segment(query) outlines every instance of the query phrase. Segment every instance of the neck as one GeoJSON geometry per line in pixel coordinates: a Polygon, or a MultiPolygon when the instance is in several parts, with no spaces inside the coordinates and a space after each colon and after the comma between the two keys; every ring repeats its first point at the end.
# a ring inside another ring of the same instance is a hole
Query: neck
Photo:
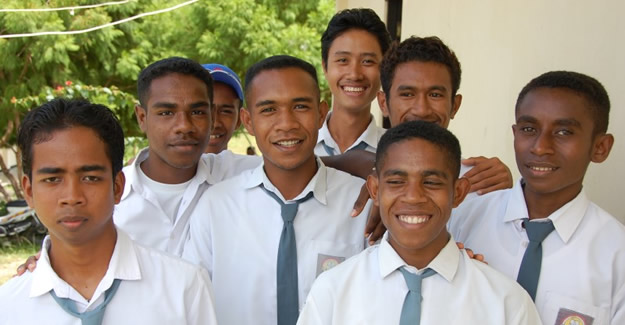
{"type": "Polygon", "coordinates": [[[339,147],[341,152],[345,152],[361,135],[367,128],[370,123],[372,118],[371,115],[370,110],[362,110],[358,112],[349,112],[345,110],[335,108],[329,118],[328,123],[328,128],[332,137],[339,147]]]}
{"type": "Polygon", "coordinates": [[[311,158],[301,165],[296,168],[287,170],[276,166],[266,160],[265,159],[264,170],[268,178],[271,182],[280,192],[286,200],[291,200],[301,193],[317,172],[317,163],[314,155],[311,155],[311,158]]]}
{"type": "Polygon", "coordinates": [[[167,184],[180,184],[190,180],[194,177],[197,171],[197,163],[191,167],[183,168],[175,168],[162,161],[157,161],[156,154],[151,154],[144,161],[140,162],[140,167],[144,174],[151,179],[157,182],[167,184]]]}
{"type": "Polygon", "coordinates": [[[526,185],[523,186],[523,192],[528,211],[529,218],[530,220],[537,219],[546,218],[554,212],[561,208],[561,207],[575,198],[581,191],[582,187],[580,183],[579,186],[573,186],[554,193],[542,193],[534,191],[526,185]]]}
{"type": "Polygon", "coordinates": [[[408,264],[418,269],[422,269],[428,266],[431,262],[441,251],[446,245],[450,238],[450,235],[445,229],[444,232],[425,247],[417,249],[412,249],[403,247],[393,240],[392,235],[389,238],[389,242],[401,258],[408,264]]]}
{"type": "Polygon", "coordinates": [[[117,237],[117,233],[111,222],[111,230],[103,234],[96,239],[89,239],[87,243],[83,244],[75,244],[64,242],[53,236],[50,237],[51,243],[49,251],[49,256],[51,265],[56,274],[82,295],[85,299],[90,300],[94,294],[95,290],[108,269],[109,263],[115,247],[117,237]]]}

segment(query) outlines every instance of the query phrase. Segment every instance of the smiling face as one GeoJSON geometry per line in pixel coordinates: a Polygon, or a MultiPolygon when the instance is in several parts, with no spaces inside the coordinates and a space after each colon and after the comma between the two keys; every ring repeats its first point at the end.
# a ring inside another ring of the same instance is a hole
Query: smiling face
{"type": "Polygon", "coordinates": [[[158,175],[176,175],[185,172],[194,176],[198,162],[208,143],[212,124],[212,120],[208,90],[206,84],[200,80],[192,76],[174,73],[152,80],[146,107],[137,106],[135,110],[140,129],[146,133],[149,143],[149,156],[142,166],[149,177],[158,181],[158,175]]]}
{"type": "Polygon", "coordinates": [[[208,153],[218,153],[227,149],[228,144],[234,132],[240,126],[239,111],[241,106],[241,102],[232,88],[224,83],[216,82],[213,85],[214,96],[213,103],[213,109],[216,113],[215,114],[214,127],[206,151],[208,153]]]}
{"type": "Polygon", "coordinates": [[[256,137],[258,147],[262,153],[265,164],[265,170],[269,176],[275,170],[297,171],[304,170],[308,172],[316,170],[314,151],[317,139],[318,130],[322,125],[324,116],[320,112],[319,93],[317,85],[311,76],[302,69],[291,67],[261,71],[253,80],[246,94],[247,108],[241,111],[241,119],[249,133],[256,137]]]}
{"type": "Polygon", "coordinates": [[[328,61],[324,65],[324,74],[333,95],[333,109],[343,109],[354,112],[361,112],[370,109],[371,102],[375,99],[377,92],[380,88],[379,64],[382,59],[382,51],[377,39],[372,33],[359,29],[350,29],[334,39],[328,53],[328,61]]]}
{"type": "Polygon", "coordinates": [[[445,227],[452,209],[462,201],[468,190],[469,186],[467,179],[456,179],[449,160],[450,156],[439,147],[426,140],[419,138],[410,138],[391,144],[388,148],[382,163],[375,176],[369,176],[367,186],[373,200],[380,209],[381,218],[389,233],[389,242],[402,258],[416,254],[434,257],[445,245],[450,237],[445,227]]]}
{"type": "Polygon", "coordinates": [[[378,92],[378,101],[384,115],[390,117],[391,127],[407,121],[420,120],[435,123],[442,127],[447,128],[451,119],[453,119],[460,106],[462,98],[459,94],[452,96],[452,83],[449,71],[445,65],[433,62],[410,61],[397,65],[392,81],[388,99],[383,92],[378,92]]]}
{"type": "Polygon", "coordinates": [[[124,186],[124,177],[121,171],[113,179],[111,160],[107,155],[106,145],[93,130],[85,127],[72,127],[67,129],[56,131],[46,141],[32,145],[32,180],[25,175],[22,180],[25,198],[49,231],[52,240],[78,245],[104,238],[115,238],[115,230],[112,217],[114,205],[119,202],[124,186]]]}
{"type": "Polygon", "coordinates": [[[565,88],[538,88],[528,93],[518,107],[516,114],[516,123],[513,127],[516,160],[520,173],[526,184],[523,191],[543,195],[550,195],[566,202],[572,199],[581,191],[583,179],[590,161],[601,162],[606,159],[611,147],[612,136],[604,134],[594,135],[594,120],[587,99],[565,88]]]}

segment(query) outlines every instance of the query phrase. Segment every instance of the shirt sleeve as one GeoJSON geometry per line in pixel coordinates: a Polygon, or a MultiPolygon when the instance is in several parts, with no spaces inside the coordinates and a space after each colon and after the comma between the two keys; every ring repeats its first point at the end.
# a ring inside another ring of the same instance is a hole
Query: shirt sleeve
{"type": "Polygon", "coordinates": [[[332,318],[334,305],[334,301],[328,282],[324,280],[325,278],[323,273],[314,283],[311,289],[298,319],[297,325],[327,325],[332,324],[332,318]]]}

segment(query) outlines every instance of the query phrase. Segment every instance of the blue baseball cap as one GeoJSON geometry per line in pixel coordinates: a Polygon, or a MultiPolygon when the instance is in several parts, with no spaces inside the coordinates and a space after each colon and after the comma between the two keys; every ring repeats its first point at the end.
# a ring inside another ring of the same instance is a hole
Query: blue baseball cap
{"type": "Polygon", "coordinates": [[[240,78],[236,73],[226,66],[219,64],[214,64],[203,64],[202,66],[209,71],[213,80],[217,82],[221,82],[226,84],[233,88],[239,99],[243,102],[244,98],[240,78]]]}

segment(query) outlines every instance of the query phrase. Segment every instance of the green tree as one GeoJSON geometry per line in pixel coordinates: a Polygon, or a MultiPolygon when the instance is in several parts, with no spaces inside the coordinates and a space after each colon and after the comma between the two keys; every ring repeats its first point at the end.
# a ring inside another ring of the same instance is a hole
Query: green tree
{"type": "MultiPolygon", "coordinates": [[[[323,95],[327,100],[330,95],[321,72],[320,36],[334,11],[334,0],[213,0],[197,2],[170,12],[146,17],[84,34],[46,36],[0,39],[0,56],[2,60],[0,72],[0,147],[12,147],[15,139],[14,134],[24,113],[47,98],[60,95],[82,97],[111,106],[119,116],[127,136],[140,136],[133,113],[136,77],[141,70],[150,63],[162,58],[176,55],[191,58],[201,63],[216,62],[228,65],[243,77],[247,67],[265,57],[277,54],[293,55],[313,63],[318,69],[323,95]]],[[[33,12],[0,12],[0,35],[27,33],[42,31],[64,31],[85,29],[144,13],[169,7],[184,0],[141,0],[118,5],[70,11],[33,12]]],[[[6,8],[53,8],[101,3],[95,0],[3,0],[1,7],[6,8]]],[[[0,171],[5,170],[0,160],[0,171]]]]}

